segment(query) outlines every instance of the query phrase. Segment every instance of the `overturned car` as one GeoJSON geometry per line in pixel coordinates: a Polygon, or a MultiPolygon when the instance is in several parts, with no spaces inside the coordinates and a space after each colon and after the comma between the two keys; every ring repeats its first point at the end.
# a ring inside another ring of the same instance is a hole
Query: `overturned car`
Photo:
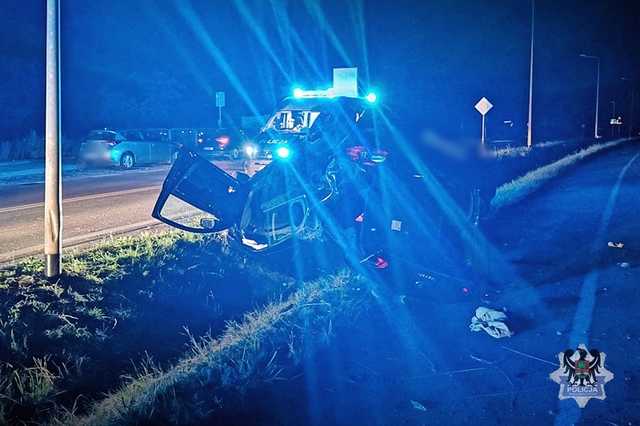
{"type": "Polygon", "coordinates": [[[251,253],[264,253],[306,241],[332,241],[351,261],[372,263],[378,268],[387,268],[392,257],[399,256],[405,261],[425,258],[426,254],[444,259],[461,248],[451,236],[478,222],[479,206],[477,191],[467,185],[458,185],[454,179],[440,179],[412,158],[409,147],[388,129],[381,107],[372,98],[331,97],[287,98],[255,139],[255,143],[272,161],[252,176],[239,172],[234,177],[189,149],[183,149],[168,175],[152,213],[153,217],[182,230],[201,233],[228,232],[231,239],[251,253]]]}

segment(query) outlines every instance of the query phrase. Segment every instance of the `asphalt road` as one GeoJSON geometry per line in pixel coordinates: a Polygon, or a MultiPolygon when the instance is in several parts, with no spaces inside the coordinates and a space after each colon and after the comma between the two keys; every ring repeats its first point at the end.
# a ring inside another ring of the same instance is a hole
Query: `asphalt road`
{"type": "Polygon", "coordinates": [[[599,424],[622,425],[637,424],[640,389],[640,309],[640,144],[636,143],[589,158],[548,183],[529,198],[500,212],[482,226],[492,269],[489,280],[478,279],[461,282],[449,279],[429,279],[407,284],[404,294],[394,303],[385,303],[380,314],[359,322],[358,331],[338,340],[316,358],[324,360],[311,366],[311,372],[322,371],[298,390],[329,389],[313,401],[317,424],[467,424],[490,425],[500,424],[545,425],[599,424]],[[614,379],[605,385],[606,401],[593,400],[582,410],[573,400],[558,400],[559,387],[548,375],[559,367],[558,354],[581,344],[606,353],[605,367],[614,373],[614,379]],[[469,331],[470,320],[479,305],[506,312],[508,326],[515,335],[498,340],[483,332],[469,331]]]}
{"type": "MultiPolygon", "coordinates": [[[[164,179],[170,166],[158,166],[118,172],[98,173],[94,175],[76,177],[63,182],[63,205],[64,247],[70,247],[100,239],[108,235],[126,233],[152,227],[159,226],[159,222],[151,218],[150,214],[164,179]]],[[[43,223],[43,183],[16,184],[0,185],[0,264],[22,257],[42,253],[43,223]]],[[[224,161],[217,163],[231,174],[242,168],[241,162],[224,161]]]]}

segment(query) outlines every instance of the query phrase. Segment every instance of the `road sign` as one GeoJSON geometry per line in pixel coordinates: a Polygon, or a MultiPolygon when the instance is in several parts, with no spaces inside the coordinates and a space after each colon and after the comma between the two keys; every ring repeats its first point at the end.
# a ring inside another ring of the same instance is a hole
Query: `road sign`
{"type": "Polygon", "coordinates": [[[220,108],[225,106],[225,92],[221,91],[220,92],[216,92],[216,107],[220,108]]]}
{"type": "Polygon", "coordinates": [[[224,91],[218,91],[220,92],[216,92],[216,106],[218,109],[219,114],[218,115],[218,129],[222,128],[222,109],[225,105],[226,104],[225,93],[224,91]]]}
{"type": "Polygon", "coordinates": [[[491,110],[493,106],[489,100],[485,97],[483,97],[476,103],[475,108],[482,116],[481,142],[483,146],[485,142],[486,131],[485,122],[485,115],[491,110]]]}
{"type": "Polygon", "coordinates": [[[489,100],[485,97],[484,97],[478,101],[475,106],[475,108],[478,112],[484,116],[487,112],[493,108],[493,106],[489,100]]]}

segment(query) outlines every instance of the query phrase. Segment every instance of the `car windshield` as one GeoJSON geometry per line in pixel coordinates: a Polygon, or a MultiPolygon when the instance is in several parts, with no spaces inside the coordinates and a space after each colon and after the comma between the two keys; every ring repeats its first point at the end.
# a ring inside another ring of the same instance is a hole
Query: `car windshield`
{"type": "Polygon", "coordinates": [[[91,131],[86,139],[91,140],[111,140],[109,141],[115,140],[117,135],[116,132],[110,131],[91,131]]]}
{"type": "Polygon", "coordinates": [[[321,112],[304,110],[282,110],[275,113],[273,117],[269,121],[266,127],[266,129],[274,130],[282,132],[289,132],[298,133],[311,128],[320,114],[321,112]]]}

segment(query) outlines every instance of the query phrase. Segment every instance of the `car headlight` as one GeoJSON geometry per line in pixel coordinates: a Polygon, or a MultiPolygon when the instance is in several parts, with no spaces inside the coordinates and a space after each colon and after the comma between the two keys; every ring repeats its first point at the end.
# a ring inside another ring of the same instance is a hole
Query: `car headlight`
{"type": "Polygon", "coordinates": [[[256,146],[249,144],[248,144],[244,146],[244,150],[245,154],[249,157],[253,157],[257,154],[258,150],[256,146]]]}

